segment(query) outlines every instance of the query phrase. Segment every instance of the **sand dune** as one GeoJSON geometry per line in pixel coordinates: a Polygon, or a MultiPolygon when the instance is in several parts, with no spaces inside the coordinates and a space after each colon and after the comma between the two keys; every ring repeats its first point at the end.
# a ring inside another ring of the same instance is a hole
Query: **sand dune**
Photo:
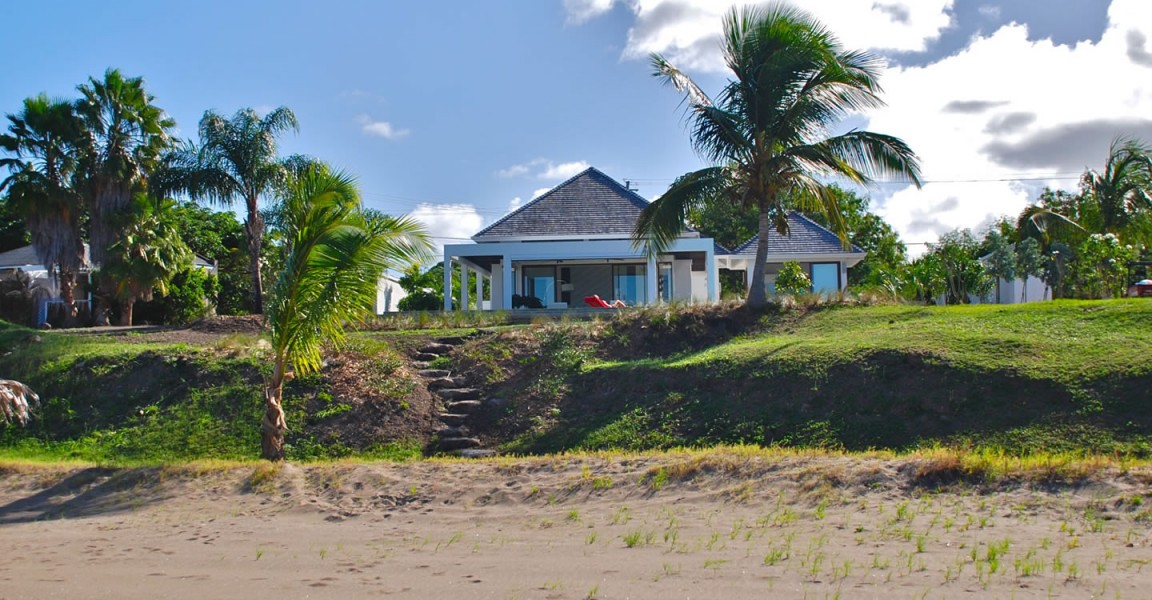
{"type": "Polygon", "coordinates": [[[628,457],[570,457],[462,462],[211,466],[124,469],[0,466],[0,598],[451,598],[1042,598],[1146,598],[1152,595],[1152,554],[1147,471],[1102,472],[1069,484],[1020,483],[927,485],[916,461],[816,455],[767,456],[736,452],[628,457]]]}

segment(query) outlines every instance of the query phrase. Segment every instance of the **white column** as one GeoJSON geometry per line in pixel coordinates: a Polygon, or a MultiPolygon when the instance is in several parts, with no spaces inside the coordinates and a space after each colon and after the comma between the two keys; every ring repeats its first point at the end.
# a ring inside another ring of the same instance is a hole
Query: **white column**
{"type": "Polygon", "coordinates": [[[847,267],[845,261],[839,261],[840,272],[839,275],[839,280],[840,290],[843,291],[847,286],[847,267]]]}
{"type": "Polygon", "coordinates": [[[502,289],[503,293],[502,302],[502,306],[503,310],[512,310],[512,296],[514,292],[513,270],[511,257],[505,254],[502,258],[502,289]]]}
{"type": "Polygon", "coordinates": [[[647,263],[646,283],[647,293],[647,304],[651,305],[655,305],[659,303],[657,279],[658,275],[656,257],[649,255],[647,263]]]}
{"type": "Polygon", "coordinates": [[[452,260],[446,257],[444,263],[443,278],[444,304],[443,311],[452,311],[452,260]]]}
{"type": "Polygon", "coordinates": [[[484,297],[483,292],[483,281],[484,277],[482,271],[477,271],[475,281],[475,294],[477,310],[482,310],[484,297]]]}
{"type": "Polygon", "coordinates": [[[711,247],[706,250],[705,267],[708,295],[709,302],[714,303],[718,302],[718,296],[719,284],[714,251],[711,247]]]}
{"type": "Polygon", "coordinates": [[[469,295],[470,291],[469,286],[469,276],[470,268],[462,262],[461,265],[461,309],[466,311],[469,309],[470,301],[469,295]]]}

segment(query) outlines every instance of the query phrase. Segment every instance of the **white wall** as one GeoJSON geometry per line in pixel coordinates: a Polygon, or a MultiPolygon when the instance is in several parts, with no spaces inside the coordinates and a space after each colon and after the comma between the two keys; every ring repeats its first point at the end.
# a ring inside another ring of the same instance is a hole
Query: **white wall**
{"type": "Polygon", "coordinates": [[[398,282],[390,277],[384,276],[378,280],[377,294],[375,306],[375,310],[376,314],[383,314],[387,312],[398,312],[397,306],[400,300],[407,296],[407,292],[398,284],[398,282]]]}

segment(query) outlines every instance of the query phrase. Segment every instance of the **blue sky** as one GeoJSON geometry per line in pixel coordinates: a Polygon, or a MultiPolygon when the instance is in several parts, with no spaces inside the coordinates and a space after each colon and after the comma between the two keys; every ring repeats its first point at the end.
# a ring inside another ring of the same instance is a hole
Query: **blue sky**
{"type": "MultiPolygon", "coordinates": [[[[657,197],[676,176],[703,165],[691,150],[677,94],[650,77],[645,56],[652,51],[663,52],[712,92],[725,80],[716,42],[721,15],[731,3],[720,0],[551,0],[404,2],[204,1],[193,3],[63,1],[0,4],[0,51],[8,58],[0,78],[0,113],[15,112],[24,97],[41,92],[70,98],[78,84],[112,66],[144,78],[157,103],[177,120],[181,136],[192,136],[206,108],[229,114],[240,108],[288,106],[297,113],[302,131],[284,137],[282,151],[315,155],[358,176],[366,204],[390,213],[415,213],[445,242],[456,242],[590,164],[620,180],[631,179],[644,197],[657,197]]],[[[1016,213],[1044,184],[1071,187],[1082,168],[1101,164],[1110,138],[1125,132],[1152,139],[1152,13],[1145,0],[1064,0],[1058,12],[1042,1],[892,0],[823,0],[799,3],[833,29],[849,47],[871,49],[890,61],[882,80],[888,107],[854,118],[850,124],[904,137],[922,157],[929,184],[923,191],[892,183],[872,188],[873,205],[911,242],[927,241],[956,226],[978,227],[997,215],[1016,213]]]]}

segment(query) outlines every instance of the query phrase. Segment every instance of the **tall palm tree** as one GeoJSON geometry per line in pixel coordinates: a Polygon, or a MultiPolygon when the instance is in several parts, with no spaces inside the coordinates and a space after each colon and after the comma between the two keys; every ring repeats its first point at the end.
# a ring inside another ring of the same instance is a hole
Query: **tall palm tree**
{"type": "Polygon", "coordinates": [[[1152,210],[1152,151],[1145,145],[1131,138],[1117,138],[1111,143],[1107,160],[1103,171],[1087,170],[1082,177],[1081,186],[1086,195],[1090,197],[1098,207],[1103,232],[1116,234],[1124,238],[1128,234],[1134,233],[1133,228],[1139,225],[1140,218],[1148,219],[1152,210]]]}
{"type": "Polygon", "coordinates": [[[252,108],[239,110],[229,119],[211,111],[205,112],[199,124],[200,145],[187,142],[165,157],[165,165],[156,180],[160,193],[183,191],[195,199],[230,205],[238,198],[244,202],[247,213],[245,228],[248,240],[250,278],[252,282],[252,302],[254,313],[264,312],[263,285],[260,264],[264,232],[264,223],[259,210],[260,199],[276,190],[286,179],[294,163],[285,163],[278,158],[276,139],[281,132],[298,129],[297,119],[289,108],[281,106],[261,118],[252,108]]]}
{"type": "Polygon", "coordinates": [[[0,135],[0,148],[13,156],[0,159],[0,167],[7,167],[10,175],[0,183],[0,192],[6,189],[12,206],[23,218],[31,235],[31,243],[40,261],[55,274],[59,283],[60,293],[69,310],[69,318],[75,317],[74,292],[77,274],[84,265],[84,252],[81,225],[82,206],[79,195],[72,185],[76,170],[75,149],[80,129],[71,102],[50,99],[44,94],[24,99],[22,112],[8,115],[8,133],[0,135]]]}
{"type": "Polygon", "coordinates": [[[360,207],[359,195],[353,178],[318,165],[303,171],[287,185],[282,199],[286,249],[285,265],[273,286],[266,309],[266,319],[270,326],[273,364],[264,386],[265,413],[262,430],[262,456],[270,460],[282,460],[284,456],[284,436],[287,429],[282,403],[283,384],[295,374],[304,374],[320,369],[322,346],[326,343],[338,345],[343,341],[345,323],[358,321],[372,313],[379,276],[385,268],[426,260],[430,255],[430,243],[422,224],[407,218],[366,218],[360,207]]]}
{"type": "Polygon", "coordinates": [[[724,88],[715,102],[688,77],[658,54],[650,57],[655,75],[685,94],[695,150],[714,165],[679,177],[665,193],[642,211],[632,236],[651,254],[661,253],[683,231],[686,213],[693,208],[719,203],[732,203],[758,211],[758,245],[747,305],[763,306],[767,301],[764,283],[769,228],[773,226],[782,234],[788,234],[787,211],[792,208],[825,214],[833,228],[847,244],[844,220],[835,195],[816,176],[840,176],[862,185],[883,174],[903,177],[920,186],[920,170],[916,156],[904,142],[895,137],[857,130],[828,137],[830,127],[852,112],[881,105],[878,82],[879,60],[866,52],[845,51],[833,35],[808,14],[782,3],[734,9],[725,17],[723,41],[726,63],[735,76],[724,88]]]}
{"type": "Polygon", "coordinates": [[[176,123],[153,103],[155,98],[145,90],[142,77],[126,78],[117,69],[107,69],[102,80],[90,78],[88,83],[78,87],[82,97],[75,105],[84,127],[81,148],[81,168],[85,182],[90,216],[89,233],[90,251],[93,262],[103,264],[109,259],[109,247],[119,239],[118,226],[123,223],[123,215],[130,210],[134,194],[145,190],[147,177],[156,166],[161,155],[171,144],[169,132],[176,123]]]}

